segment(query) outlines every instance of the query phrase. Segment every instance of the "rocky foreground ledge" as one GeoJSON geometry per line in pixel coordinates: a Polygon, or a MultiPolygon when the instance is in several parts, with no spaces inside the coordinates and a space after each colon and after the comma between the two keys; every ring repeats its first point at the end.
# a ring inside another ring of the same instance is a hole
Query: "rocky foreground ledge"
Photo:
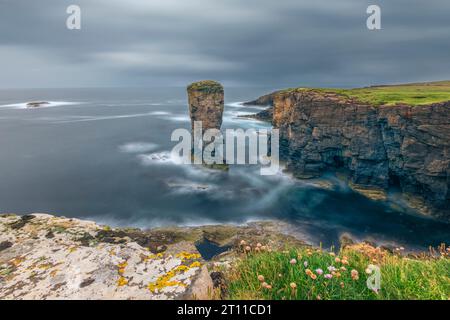
{"type": "Polygon", "coordinates": [[[260,241],[276,246],[301,244],[301,241],[282,232],[283,224],[272,222],[259,222],[240,227],[223,225],[215,226],[166,228],[143,231],[139,229],[112,229],[94,222],[42,214],[34,214],[22,216],[11,214],[2,214],[0,218],[0,299],[209,299],[214,298],[214,291],[220,284],[219,273],[213,274],[214,282],[209,273],[216,266],[226,266],[232,259],[233,251],[224,252],[212,261],[206,261],[194,245],[205,239],[225,248],[231,248],[243,240],[260,241]]]}

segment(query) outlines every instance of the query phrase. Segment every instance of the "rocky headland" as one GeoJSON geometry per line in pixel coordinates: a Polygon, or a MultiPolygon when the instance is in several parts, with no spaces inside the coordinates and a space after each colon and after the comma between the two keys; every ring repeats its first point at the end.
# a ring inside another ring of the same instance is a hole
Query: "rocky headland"
{"type": "Polygon", "coordinates": [[[414,207],[425,213],[444,220],[450,220],[450,82],[374,87],[355,89],[324,89],[300,88],[277,91],[247,104],[265,105],[272,103],[268,109],[256,115],[258,119],[271,121],[274,127],[280,129],[282,157],[286,160],[288,169],[300,178],[312,178],[321,176],[326,171],[347,170],[350,184],[354,189],[378,198],[383,198],[383,193],[392,187],[400,189],[414,207]]]}

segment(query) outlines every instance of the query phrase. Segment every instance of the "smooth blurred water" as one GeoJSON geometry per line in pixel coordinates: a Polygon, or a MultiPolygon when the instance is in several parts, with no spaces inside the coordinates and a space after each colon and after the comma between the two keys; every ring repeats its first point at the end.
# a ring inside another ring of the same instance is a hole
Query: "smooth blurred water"
{"type": "MultiPolygon", "coordinates": [[[[185,88],[130,88],[126,89],[66,89],[0,90],[0,212],[28,213],[44,212],[71,217],[86,218],[118,226],[136,226],[144,228],[165,225],[196,225],[210,223],[242,223],[253,220],[268,219],[281,219],[292,223],[294,231],[302,232],[306,240],[328,246],[336,243],[340,234],[347,232],[360,239],[368,238],[412,248],[422,248],[450,240],[450,225],[395,210],[385,204],[371,201],[340,186],[331,190],[319,189],[307,181],[297,181],[284,174],[273,176],[261,176],[257,166],[232,166],[228,172],[215,171],[184,165],[177,165],[165,158],[175,143],[170,141],[170,135],[175,128],[190,128],[185,88]],[[25,109],[23,103],[35,100],[54,101],[50,107],[25,109]]],[[[226,90],[226,104],[223,128],[267,128],[267,123],[239,118],[236,115],[256,112],[261,108],[241,106],[235,102],[250,100],[271,90],[263,88],[231,88],[226,90]]]]}

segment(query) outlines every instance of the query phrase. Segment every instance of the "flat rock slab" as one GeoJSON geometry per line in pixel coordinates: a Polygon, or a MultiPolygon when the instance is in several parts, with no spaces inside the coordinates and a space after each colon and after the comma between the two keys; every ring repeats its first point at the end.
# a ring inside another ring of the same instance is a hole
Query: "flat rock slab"
{"type": "MultiPolygon", "coordinates": [[[[0,253],[0,299],[170,299],[189,298],[190,293],[199,293],[194,283],[200,283],[202,287],[210,285],[205,277],[204,262],[195,247],[190,243],[181,241],[165,247],[164,251],[155,253],[126,236],[117,241],[101,241],[97,235],[111,230],[107,227],[102,227],[94,222],[71,219],[43,214],[35,214],[27,216],[0,215],[0,242],[2,246],[0,253]]],[[[209,291],[203,288],[203,292],[209,291]]]]}

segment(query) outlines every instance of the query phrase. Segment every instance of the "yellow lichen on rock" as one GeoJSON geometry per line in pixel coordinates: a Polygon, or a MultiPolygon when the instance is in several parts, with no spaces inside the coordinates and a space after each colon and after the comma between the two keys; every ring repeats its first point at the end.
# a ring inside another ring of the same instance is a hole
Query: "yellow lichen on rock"
{"type": "Polygon", "coordinates": [[[172,280],[172,278],[179,274],[183,272],[185,272],[192,268],[185,265],[179,265],[165,274],[161,276],[154,282],[148,284],[148,289],[153,293],[158,291],[164,288],[174,286],[181,286],[185,287],[186,286],[183,282],[175,280],[172,280]]]}
{"type": "Polygon", "coordinates": [[[200,259],[201,257],[201,255],[200,254],[185,252],[184,251],[177,254],[176,253],[176,257],[181,259],[183,261],[187,260],[200,259]]]}
{"type": "Polygon", "coordinates": [[[192,263],[189,267],[190,268],[192,268],[201,267],[201,263],[198,261],[196,261],[192,263]]]}
{"type": "Polygon", "coordinates": [[[119,278],[117,282],[117,285],[120,287],[128,284],[128,280],[122,276],[120,277],[119,278]]]}
{"type": "Polygon", "coordinates": [[[125,272],[125,268],[126,268],[128,264],[126,260],[125,262],[119,264],[118,266],[118,270],[119,274],[123,274],[125,272]]]}
{"type": "MultiPolygon", "coordinates": [[[[180,246],[178,242],[165,245],[164,252],[151,253],[148,246],[144,247],[130,237],[124,236],[119,244],[104,240],[104,228],[92,222],[75,219],[58,218],[45,214],[32,214],[24,218],[16,215],[0,215],[0,243],[4,243],[4,249],[0,251],[0,299],[155,299],[178,299],[191,294],[191,288],[199,276],[196,260],[201,258],[194,246],[180,246]]],[[[139,237],[147,237],[147,233],[141,232],[139,237]]]]}

